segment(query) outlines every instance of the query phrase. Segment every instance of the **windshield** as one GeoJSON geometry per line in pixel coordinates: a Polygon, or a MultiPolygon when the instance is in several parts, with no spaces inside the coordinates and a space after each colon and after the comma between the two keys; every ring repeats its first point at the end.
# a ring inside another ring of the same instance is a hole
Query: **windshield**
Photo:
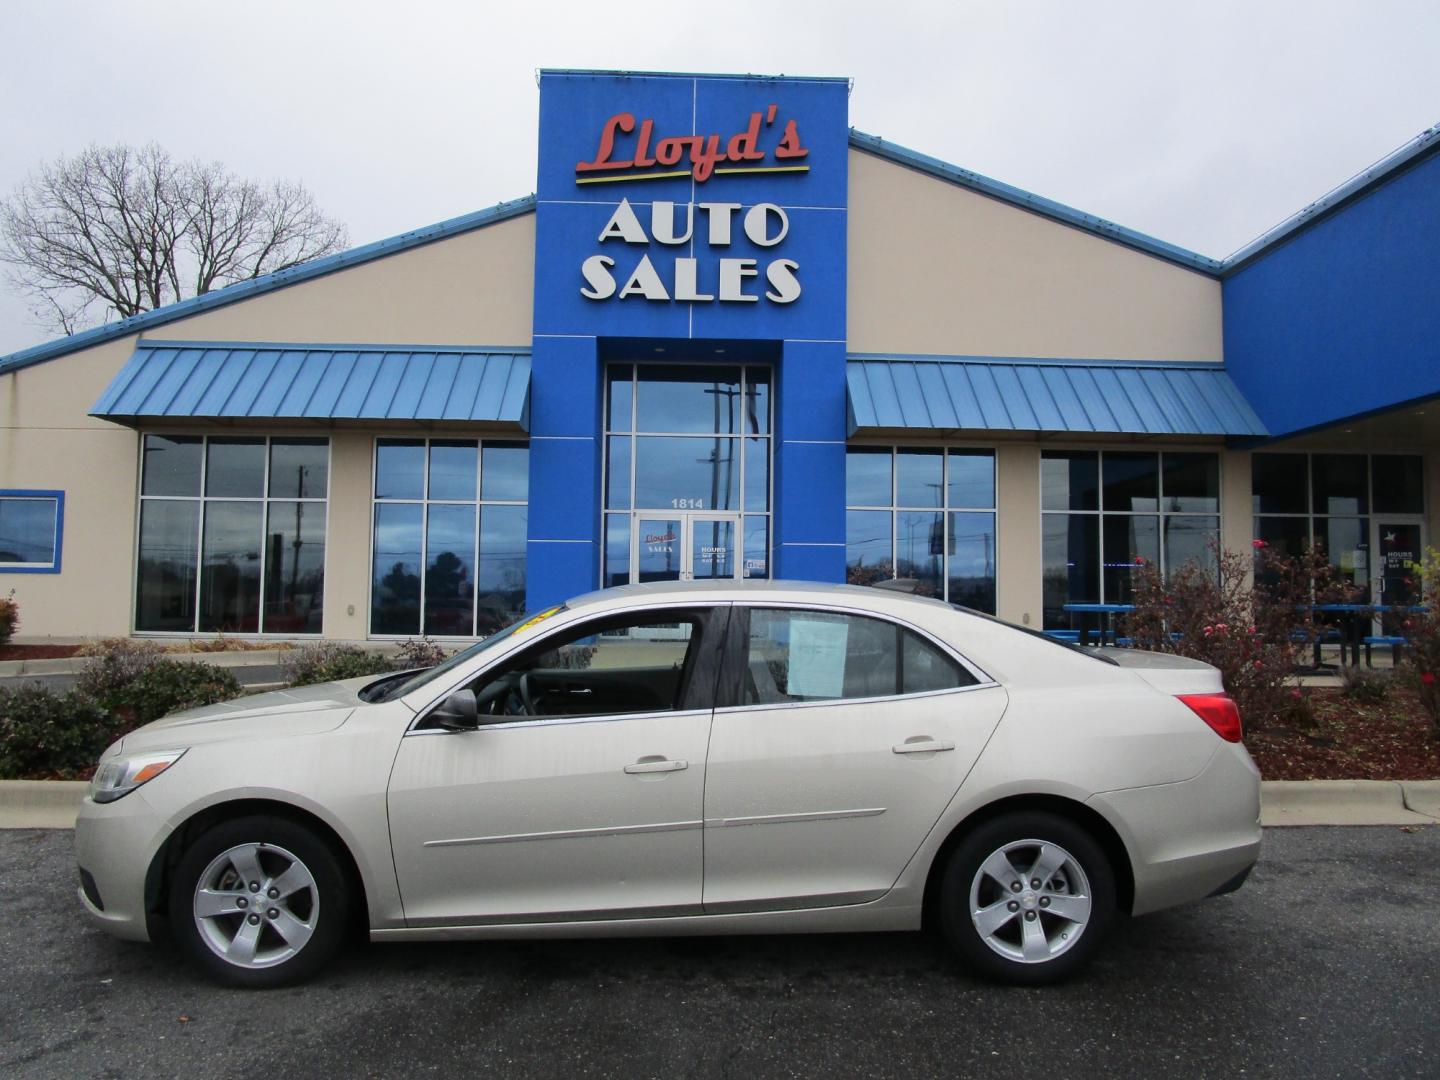
{"type": "Polygon", "coordinates": [[[380,701],[392,700],[420,688],[506,640],[518,631],[550,617],[564,609],[563,604],[543,610],[535,615],[527,615],[471,646],[458,652],[436,666],[422,670],[409,678],[386,687],[375,700],[380,701]]]}
{"type": "Polygon", "coordinates": [[[997,623],[1035,638],[1113,666],[1120,666],[1118,661],[1102,653],[1099,649],[1080,646],[1051,636],[1033,628],[1011,622],[986,613],[957,604],[951,604],[955,609],[970,615],[992,622],[997,623]]]}

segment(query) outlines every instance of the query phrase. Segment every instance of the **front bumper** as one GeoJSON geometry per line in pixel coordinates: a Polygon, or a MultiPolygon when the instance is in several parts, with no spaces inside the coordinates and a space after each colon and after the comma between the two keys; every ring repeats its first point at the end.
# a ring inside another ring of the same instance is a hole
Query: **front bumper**
{"type": "Polygon", "coordinates": [[[80,869],[89,874],[100,904],[94,903],[83,886],[78,889],[79,900],[93,925],[119,938],[140,941],[150,941],[146,907],[146,875],[157,853],[169,834],[169,829],[144,798],[143,792],[135,791],[112,803],[96,804],[88,795],[83,802],[75,826],[76,857],[80,869]]]}
{"type": "Polygon", "coordinates": [[[1183,782],[1113,791],[1094,795],[1088,802],[1118,829],[1131,855],[1134,880],[1133,915],[1149,913],[1237,888],[1259,857],[1261,844],[1260,811],[1260,774],[1241,744],[1222,743],[1200,774],[1183,782]]]}

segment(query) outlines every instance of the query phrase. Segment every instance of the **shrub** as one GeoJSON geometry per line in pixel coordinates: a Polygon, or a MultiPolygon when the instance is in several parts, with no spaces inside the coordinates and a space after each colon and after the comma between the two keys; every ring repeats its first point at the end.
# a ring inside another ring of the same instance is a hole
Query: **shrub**
{"type": "Polygon", "coordinates": [[[230,670],[201,662],[189,662],[161,659],[139,674],[131,683],[116,694],[111,708],[119,715],[128,715],[136,725],[148,723],[171,713],[232,699],[244,693],[242,686],[230,670]]]}
{"type": "Polygon", "coordinates": [[[101,752],[116,738],[134,725],[110,715],[103,707],[77,692],[56,694],[37,683],[11,690],[0,689],[0,779],[69,777],[92,769],[101,752]]]}
{"type": "Polygon", "coordinates": [[[427,637],[423,637],[419,640],[409,639],[398,645],[395,656],[395,665],[398,670],[433,667],[448,658],[452,653],[427,637]]]}
{"type": "Polygon", "coordinates": [[[0,647],[7,645],[10,641],[19,625],[19,609],[12,589],[6,597],[0,599],[0,647]]]}
{"type": "Polygon", "coordinates": [[[1224,685],[1250,725],[1284,723],[1307,726],[1313,722],[1307,695],[1299,693],[1293,677],[1296,666],[1324,627],[1316,621],[1310,605],[1345,600],[1347,587],[1321,551],[1313,550],[1297,557],[1274,555],[1262,541],[1256,541],[1252,557],[1214,547],[1209,562],[1193,561],[1173,571],[1167,582],[1153,563],[1137,560],[1133,611],[1123,623],[1136,648],[1187,656],[1213,665],[1221,670],[1224,685]]]}
{"type": "Polygon", "coordinates": [[[1402,621],[1402,630],[1409,643],[1402,656],[1402,663],[1395,675],[1414,690],[1428,719],[1440,735],[1440,551],[1429,547],[1420,562],[1410,564],[1410,569],[1418,580],[1423,610],[1406,614],[1402,621]]]}
{"type": "Polygon", "coordinates": [[[397,659],[379,652],[341,643],[323,642],[296,648],[282,658],[281,667],[288,685],[297,686],[347,679],[365,675],[381,674],[400,669],[397,659]]]}
{"type": "Polygon", "coordinates": [[[109,708],[120,706],[122,695],[133,682],[163,658],[164,650],[159,644],[150,641],[126,639],[107,639],[87,645],[82,654],[91,658],[82,669],[77,682],[76,690],[109,708]]]}
{"type": "Polygon", "coordinates": [[[1339,673],[1342,687],[1342,693],[1356,701],[1377,702],[1384,701],[1388,694],[1393,676],[1388,672],[1375,670],[1358,666],[1342,665],[1339,673]]]}

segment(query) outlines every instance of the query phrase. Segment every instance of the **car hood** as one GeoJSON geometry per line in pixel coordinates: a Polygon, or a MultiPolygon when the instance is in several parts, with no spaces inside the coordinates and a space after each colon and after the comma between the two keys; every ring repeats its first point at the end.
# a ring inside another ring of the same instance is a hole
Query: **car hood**
{"type": "Polygon", "coordinates": [[[112,750],[128,750],[180,746],[238,738],[313,735],[338,728],[362,702],[358,692],[377,677],[372,675],[338,682],[324,683],[263,693],[174,713],[127,734],[112,750]]]}

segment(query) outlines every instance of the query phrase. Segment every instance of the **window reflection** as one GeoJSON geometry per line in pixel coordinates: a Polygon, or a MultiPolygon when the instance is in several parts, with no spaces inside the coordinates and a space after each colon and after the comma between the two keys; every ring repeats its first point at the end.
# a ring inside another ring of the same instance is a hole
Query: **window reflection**
{"type": "Polygon", "coordinates": [[[262,502],[208,502],[205,514],[198,630],[204,632],[256,633],[259,628],[260,589],[260,550],[262,502]]]}

